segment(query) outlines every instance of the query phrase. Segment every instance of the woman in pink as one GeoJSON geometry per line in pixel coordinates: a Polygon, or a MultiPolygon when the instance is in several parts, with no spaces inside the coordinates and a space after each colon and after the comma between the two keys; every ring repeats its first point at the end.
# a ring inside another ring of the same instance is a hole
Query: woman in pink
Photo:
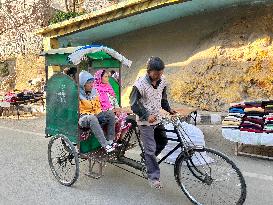
{"type": "Polygon", "coordinates": [[[111,110],[116,111],[115,109],[119,108],[118,102],[117,101],[116,96],[112,87],[109,83],[109,73],[105,70],[98,70],[95,74],[95,87],[98,94],[101,105],[103,111],[106,111],[111,110]]]}
{"type": "Polygon", "coordinates": [[[126,125],[126,120],[127,114],[125,113],[120,113],[119,110],[119,105],[116,96],[112,87],[109,83],[109,73],[105,70],[98,70],[95,74],[95,82],[94,86],[99,96],[99,100],[101,104],[101,107],[103,111],[107,111],[111,110],[116,113],[117,118],[116,129],[116,141],[120,139],[121,135],[127,131],[131,125],[126,125]]]}

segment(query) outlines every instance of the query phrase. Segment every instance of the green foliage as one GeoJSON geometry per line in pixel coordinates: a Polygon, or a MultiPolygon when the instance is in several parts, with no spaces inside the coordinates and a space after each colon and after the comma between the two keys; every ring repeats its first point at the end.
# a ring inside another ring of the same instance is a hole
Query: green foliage
{"type": "Polygon", "coordinates": [[[82,15],[84,13],[71,12],[67,12],[59,11],[50,19],[49,24],[49,25],[61,22],[69,19],[72,18],[82,15]]]}

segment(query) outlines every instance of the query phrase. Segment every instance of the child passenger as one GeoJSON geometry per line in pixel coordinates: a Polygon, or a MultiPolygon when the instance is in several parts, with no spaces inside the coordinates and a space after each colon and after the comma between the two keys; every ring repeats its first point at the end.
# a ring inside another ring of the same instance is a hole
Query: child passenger
{"type": "Polygon", "coordinates": [[[94,78],[89,72],[85,71],[81,71],[79,75],[80,92],[79,95],[80,100],[79,104],[80,110],[80,114],[79,125],[82,127],[86,127],[90,128],[106,152],[112,152],[115,148],[112,143],[115,136],[115,116],[112,110],[102,110],[102,109],[96,89],[93,86],[94,82],[94,78]],[[106,137],[101,126],[107,126],[107,135],[106,137]]]}

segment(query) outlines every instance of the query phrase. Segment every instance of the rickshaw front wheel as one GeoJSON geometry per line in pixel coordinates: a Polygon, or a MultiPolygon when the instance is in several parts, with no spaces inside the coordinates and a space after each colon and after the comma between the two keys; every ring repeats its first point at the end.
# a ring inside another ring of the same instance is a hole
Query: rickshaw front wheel
{"type": "Polygon", "coordinates": [[[245,180],[240,170],[231,159],[222,153],[212,149],[203,147],[205,148],[193,148],[187,153],[181,153],[176,160],[174,173],[177,183],[185,194],[193,204],[200,205],[212,205],[214,204],[229,205],[233,204],[240,205],[244,204],[247,192],[245,180]]]}
{"type": "Polygon", "coordinates": [[[62,185],[69,186],[73,185],[77,180],[79,176],[79,161],[78,154],[75,147],[69,139],[63,135],[56,135],[50,139],[48,146],[48,159],[49,165],[54,176],[62,185]]]}

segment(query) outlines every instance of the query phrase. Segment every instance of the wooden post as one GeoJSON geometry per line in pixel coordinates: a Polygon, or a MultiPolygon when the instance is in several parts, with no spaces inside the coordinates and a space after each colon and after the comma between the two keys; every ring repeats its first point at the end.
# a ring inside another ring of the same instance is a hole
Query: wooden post
{"type": "Polygon", "coordinates": [[[46,81],[45,83],[49,82],[48,81],[48,65],[46,63],[45,67],[46,81]]]}

